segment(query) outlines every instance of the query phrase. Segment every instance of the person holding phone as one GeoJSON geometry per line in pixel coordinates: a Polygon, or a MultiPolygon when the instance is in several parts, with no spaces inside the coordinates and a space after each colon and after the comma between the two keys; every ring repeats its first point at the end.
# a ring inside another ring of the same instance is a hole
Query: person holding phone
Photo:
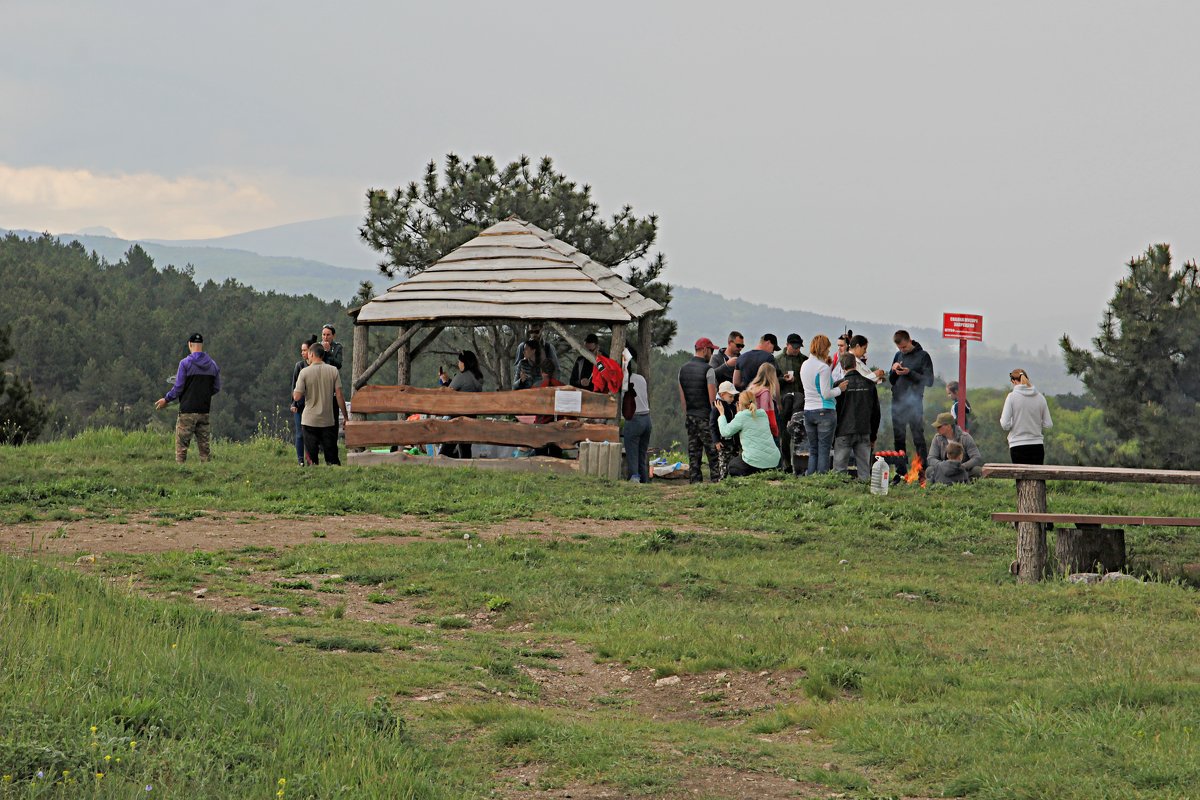
{"type": "Polygon", "coordinates": [[[914,341],[906,330],[898,330],[894,335],[893,340],[898,349],[893,358],[888,379],[892,387],[892,414],[894,450],[907,450],[906,429],[911,430],[915,449],[923,464],[927,461],[928,453],[924,430],[923,395],[925,388],[933,384],[934,370],[931,358],[918,342],[914,341]]]}
{"type": "MultiPolygon", "coordinates": [[[[439,385],[448,388],[453,391],[472,392],[481,392],[483,374],[478,362],[477,356],[471,351],[465,350],[459,353],[457,363],[458,373],[452,380],[448,379],[444,366],[439,366],[439,385]]],[[[472,455],[472,443],[445,443],[440,449],[440,454],[451,458],[470,459],[472,455]]]]}

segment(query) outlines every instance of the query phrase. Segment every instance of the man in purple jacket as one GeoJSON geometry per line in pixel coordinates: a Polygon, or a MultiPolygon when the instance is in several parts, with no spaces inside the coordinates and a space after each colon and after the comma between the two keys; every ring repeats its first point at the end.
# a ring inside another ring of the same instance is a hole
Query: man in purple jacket
{"type": "Polygon", "coordinates": [[[203,336],[199,333],[193,333],[188,339],[189,355],[179,362],[175,383],[169,392],[154,404],[159,411],[172,401],[178,399],[180,406],[176,429],[176,461],[180,464],[185,463],[191,440],[195,435],[201,462],[210,461],[210,426],[209,415],[212,396],[221,390],[220,368],[203,350],[203,336]]]}

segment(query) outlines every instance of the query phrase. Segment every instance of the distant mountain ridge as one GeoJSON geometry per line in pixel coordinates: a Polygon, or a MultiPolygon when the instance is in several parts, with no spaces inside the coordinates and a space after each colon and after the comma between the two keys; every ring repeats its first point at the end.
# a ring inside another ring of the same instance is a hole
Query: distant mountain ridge
{"type": "Polygon", "coordinates": [[[349,215],[286,224],[217,238],[201,240],[174,240],[150,239],[145,241],[164,246],[180,248],[205,247],[242,250],[265,256],[298,258],[348,269],[376,272],[380,256],[362,241],[358,234],[358,230],[363,221],[361,217],[349,215]]]}
{"type": "MultiPolygon", "coordinates": [[[[259,290],[298,295],[312,294],[321,299],[348,302],[355,296],[362,281],[371,281],[377,294],[396,282],[375,270],[335,266],[313,258],[290,255],[326,237],[340,241],[321,250],[340,259],[353,259],[357,237],[357,217],[339,217],[274,227],[211,240],[181,241],[150,240],[132,241],[111,237],[74,234],[57,235],[61,241],[75,241],[111,263],[120,260],[133,244],[140,244],[160,268],[169,264],[179,268],[191,264],[198,280],[224,281],[230,277],[259,290]],[[212,246],[215,241],[244,247],[212,246]],[[249,244],[263,249],[259,253],[248,249],[249,244]]],[[[931,355],[939,378],[957,378],[957,343],[941,339],[941,329],[849,320],[809,311],[789,310],[726,297],[709,291],[675,284],[670,314],[680,326],[672,348],[689,349],[694,341],[704,335],[723,345],[730,330],[740,330],[750,343],[766,332],[774,332],[782,343],[788,333],[798,332],[808,344],[813,334],[824,333],[832,339],[848,327],[870,339],[870,363],[886,368],[894,349],[890,338],[897,328],[907,328],[931,355]]],[[[968,386],[1008,387],[1007,374],[1014,366],[1026,367],[1040,389],[1051,394],[1083,391],[1082,383],[1068,374],[1058,353],[1034,354],[1018,350],[988,348],[985,343],[970,343],[968,361],[968,386]]],[[[41,236],[36,231],[11,231],[22,238],[41,236]]]]}

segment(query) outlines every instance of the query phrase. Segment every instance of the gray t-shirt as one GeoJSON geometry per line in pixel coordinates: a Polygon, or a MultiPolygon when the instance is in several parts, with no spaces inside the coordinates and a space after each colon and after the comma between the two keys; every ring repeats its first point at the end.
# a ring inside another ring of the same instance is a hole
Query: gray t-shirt
{"type": "Polygon", "coordinates": [[[311,427],[330,427],[334,425],[335,392],[338,386],[339,372],[337,368],[324,363],[313,363],[301,370],[297,378],[295,390],[301,393],[305,402],[300,424],[311,427]]]}

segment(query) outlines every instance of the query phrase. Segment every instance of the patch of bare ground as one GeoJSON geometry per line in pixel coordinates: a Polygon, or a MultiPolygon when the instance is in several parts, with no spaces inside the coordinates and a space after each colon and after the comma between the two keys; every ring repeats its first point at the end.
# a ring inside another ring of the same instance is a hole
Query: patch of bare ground
{"type": "Polygon", "coordinates": [[[829,798],[831,794],[828,788],[769,773],[736,770],[726,767],[682,766],[683,778],[666,793],[648,795],[645,791],[631,793],[616,787],[573,783],[557,788],[539,788],[544,765],[534,763],[508,769],[497,775],[500,786],[497,792],[497,797],[536,800],[625,800],[635,798],[659,797],[664,798],[697,797],[728,800],[751,798],[758,800],[795,800],[799,798],[829,798]]]}
{"type": "MultiPolygon", "coordinates": [[[[241,580],[251,585],[253,593],[304,597],[317,604],[301,606],[298,611],[256,600],[244,593],[228,594],[214,582],[195,586],[190,595],[197,605],[223,613],[256,613],[268,616],[317,616],[340,607],[340,616],[345,619],[369,623],[413,624],[414,618],[429,612],[420,608],[417,600],[389,593],[387,603],[376,602],[369,598],[380,594],[379,587],[347,582],[336,583],[336,593],[317,589],[324,582],[338,579],[339,575],[313,574],[284,575],[275,571],[262,569],[238,575],[241,580]],[[314,589],[296,589],[286,585],[307,581],[314,589]]],[[[471,619],[473,628],[486,631],[492,628],[491,622],[498,614],[482,610],[474,615],[453,615],[471,619]]],[[[149,596],[164,596],[162,592],[155,591],[155,587],[133,575],[133,586],[149,596]]],[[[118,576],[111,579],[115,582],[129,581],[130,576],[118,576]]],[[[84,560],[81,565],[87,570],[93,562],[84,560]]],[[[169,592],[166,596],[183,596],[184,592],[169,592]]],[[[433,624],[425,624],[420,627],[433,628],[433,624]]]]}
{"type": "Polygon", "coordinates": [[[64,553],[149,553],[173,551],[219,551],[251,546],[287,548],[313,542],[316,535],[327,542],[386,542],[400,544],[464,531],[488,540],[503,536],[530,536],[552,538],[571,538],[582,535],[606,537],[656,530],[663,523],[643,520],[541,519],[516,519],[494,524],[473,524],[411,516],[389,517],[374,515],[325,516],[288,516],[230,512],[204,511],[187,520],[166,519],[149,514],[130,514],[122,521],[88,518],[70,521],[40,521],[0,526],[0,552],[15,554],[31,552],[64,553]]]}
{"type": "MultiPolygon", "coordinates": [[[[597,663],[594,657],[574,642],[553,642],[548,645],[563,655],[543,665],[522,665],[521,669],[539,685],[539,704],[560,706],[592,712],[605,708],[628,710],[653,720],[676,721],[683,720],[727,727],[737,726],[754,714],[770,710],[780,704],[794,702],[800,697],[795,685],[805,674],[799,670],[750,672],[733,670],[656,678],[653,669],[633,670],[619,663],[597,663]]],[[[544,646],[530,640],[529,646],[544,646]]]]}

